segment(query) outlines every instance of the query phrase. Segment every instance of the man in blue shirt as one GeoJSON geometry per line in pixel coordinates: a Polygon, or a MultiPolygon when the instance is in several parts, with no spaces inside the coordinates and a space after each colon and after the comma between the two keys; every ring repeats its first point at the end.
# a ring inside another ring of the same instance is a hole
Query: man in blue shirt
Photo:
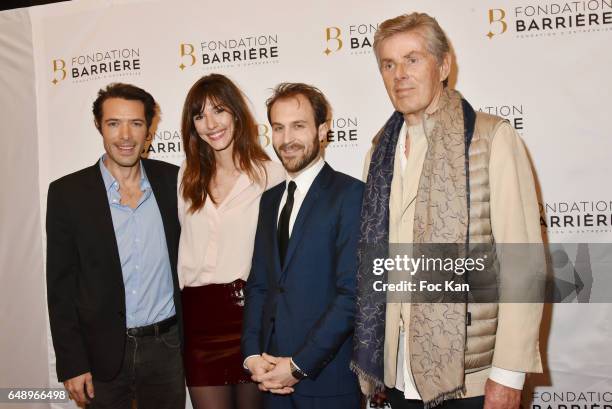
{"type": "Polygon", "coordinates": [[[156,103],[149,93],[132,85],[115,83],[100,91],[93,107],[96,126],[102,136],[105,153],[94,165],[54,181],[49,186],[47,209],[47,286],[50,323],[56,358],[56,373],[76,402],[94,408],[131,408],[133,399],[143,408],[185,408],[185,393],[180,334],[180,296],[176,268],[180,228],[177,216],[176,188],[178,167],[170,164],[140,158],[155,113],[156,103]]]}

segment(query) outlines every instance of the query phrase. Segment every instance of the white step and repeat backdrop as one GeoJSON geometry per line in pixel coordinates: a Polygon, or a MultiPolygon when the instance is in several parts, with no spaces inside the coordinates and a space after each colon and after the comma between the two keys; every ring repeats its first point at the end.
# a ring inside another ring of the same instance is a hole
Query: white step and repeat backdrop
{"type": "MultiPolygon", "coordinates": [[[[361,178],[363,159],[373,136],[393,111],[377,70],[371,46],[378,23],[399,14],[422,10],[436,17],[450,38],[456,55],[452,83],[476,109],[508,118],[523,137],[533,163],[539,185],[543,230],[551,243],[566,243],[569,260],[575,262],[577,249],[568,243],[604,243],[612,241],[612,192],[607,178],[612,173],[611,155],[610,96],[612,92],[612,0],[568,1],[465,0],[456,2],[438,0],[386,1],[322,1],[298,2],[281,0],[205,2],[191,1],[72,1],[31,9],[36,92],[40,210],[44,216],[48,182],[95,162],[103,151],[101,139],[94,126],[90,106],[100,88],[113,81],[130,82],[151,91],[161,107],[162,117],[151,136],[148,156],[179,164],[183,158],[179,116],[188,87],[200,77],[215,72],[226,74],[242,88],[250,100],[259,124],[260,140],[273,157],[264,103],[274,85],[285,80],[312,83],[325,93],[333,106],[334,116],[325,159],[337,169],[361,178]]],[[[526,399],[536,409],[579,409],[612,408],[612,356],[609,345],[612,334],[612,307],[608,304],[574,304],[547,305],[542,332],[546,374],[529,378],[526,399]]],[[[52,352],[49,367],[51,385],[55,382],[52,352]]]]}

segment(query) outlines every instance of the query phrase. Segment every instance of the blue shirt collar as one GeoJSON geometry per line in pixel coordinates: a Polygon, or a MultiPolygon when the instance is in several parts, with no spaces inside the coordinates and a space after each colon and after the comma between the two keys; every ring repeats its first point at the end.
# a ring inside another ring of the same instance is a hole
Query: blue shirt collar
{"type": "MultiPolygon", "coordinates": [[[[108,193],[111,188],[118,192],[120,186],[118,181],[114,177],[107,168],[104,163],[104,159],[106,158],[106,153],[100,157],[99,164],[105,188],[108,193]]],[[[151,186],[148,179],[143,165],[141,160],[139,161],[140,169],[140,176],[141,174],[140,184],[142,191],[144,191],[151,188],[151,186]]]]}

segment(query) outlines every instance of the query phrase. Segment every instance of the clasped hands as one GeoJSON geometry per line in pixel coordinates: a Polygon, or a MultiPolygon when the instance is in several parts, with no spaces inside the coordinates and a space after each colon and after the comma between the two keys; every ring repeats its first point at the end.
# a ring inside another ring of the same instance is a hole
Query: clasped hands
{"type": "Polygon", "coordinates": [[[275,357],[264,353],[260,356],[253,356],[247,360],[246,365],[252,375],[252,380],[258,383],[258,386],[261,391],[268,391],[277,394],[286,395],[294,392],[293,386],[300,381],[293,377],[290,364],[291,358],[287,357],[275,357]]]}

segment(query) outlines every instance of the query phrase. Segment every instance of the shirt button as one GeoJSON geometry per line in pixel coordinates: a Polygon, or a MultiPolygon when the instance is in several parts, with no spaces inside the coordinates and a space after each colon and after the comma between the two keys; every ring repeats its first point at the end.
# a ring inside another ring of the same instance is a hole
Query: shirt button
{"type": "Polygon", "coordinates": [[[136,294],[136,291],[134,290],[133,289],[132,294],[136,294]]]}
{"type": "Polygon", "coordinates": [[[135,269],[139,269],[139,266],[137,265],[136,264],[135,269]]]}

